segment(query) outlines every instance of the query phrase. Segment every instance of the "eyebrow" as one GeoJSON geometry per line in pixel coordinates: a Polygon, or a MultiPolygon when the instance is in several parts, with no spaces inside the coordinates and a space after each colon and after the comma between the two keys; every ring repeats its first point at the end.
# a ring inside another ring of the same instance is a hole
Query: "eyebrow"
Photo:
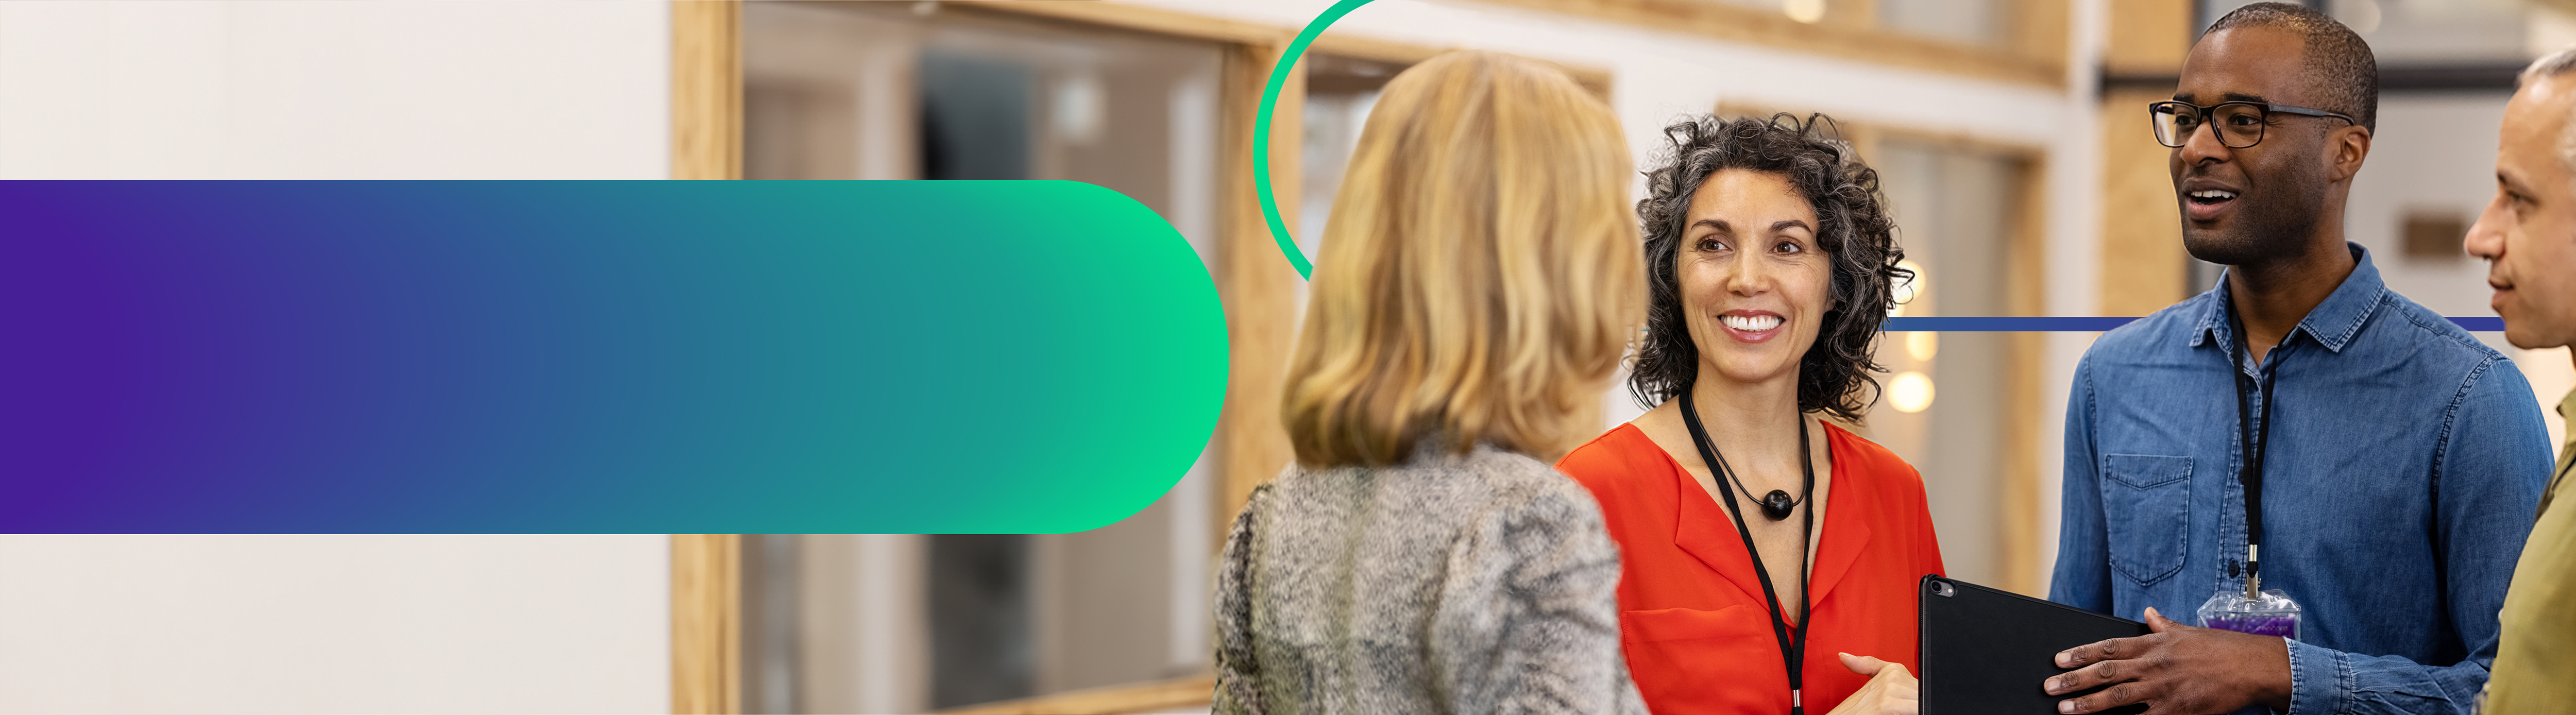
{"type": "MultiPolygon", "coordinates": [[[[1817,226],[1808,226],[1805,221],[1798,221],[1798,219],[1783,219],[1783,221],[1772,221],[1771,231],[1788,231],[1788,229],[1805,229],[1810,234],[1814,234],[1817,226]]],[[[1700,221],[1692,221],[1692,229],[1698,229],[1698,226],[1705,226],[1732,234],[1737,230],[1735,224],[1726,224],[1726,219],[1700,219],[1700,221]]]]}
{"type": "MultiPolygon", "coordinates": [[[[2262,95],[2230,92],[2220,95],[2221,101],[2238,101],[2271,104],[2270,100],[2262,95]]],[[[2177,92],[2171,97],[2175,101],[2197,104],[2195,95],[2189,93],[2177,92]]]]}
{"type": "Polygon", "coordinates": [[[2499,183],[2509,190],[2525,194],[2532,194],[2520,179],[2504,169],[2499,169],[2496,173],[2496,177],[2499,183]]]}
{"type": "MultiPolygon", "coordinates": [[[[1781,231],[1791,228],[1806,228],[1811,234],[1817,231],[1805,221],[1794,219],[1773,222],[1768,229],[1773,232],[1781,231]]],[[[1702,219],[1693,223],[1691,227],[1707,226],[1722,232],[1733,233],[1733,227],[1724,219],[1702,219]]]]}

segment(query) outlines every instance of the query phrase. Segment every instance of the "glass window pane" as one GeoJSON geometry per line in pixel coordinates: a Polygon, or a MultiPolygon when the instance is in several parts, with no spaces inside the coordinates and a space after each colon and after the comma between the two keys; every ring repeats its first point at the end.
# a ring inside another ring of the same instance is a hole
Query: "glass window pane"
{"type": "MultiPolygon", "coordinates": [[[[2001,583],[2004,572],[2000,506],[2008,470],[2005,432],[2013,423],[2010,333],[1950,332],[1931,335],[1889,332],[1876,353],[1889,372],[1878,377],[1887,390],[1868,417],[1871,436],[1921,470],[1949,574],[1972,582],[2001,583]]],[[[1921,270],[1915,301],[1904,309],[1907,316],[2010,316],[2009,248],[2019,219],[2027,163],[2009,156],[1937,144],[1890,139],[1869,160],[1880,173],[1908,260],[1921,270]]]]}

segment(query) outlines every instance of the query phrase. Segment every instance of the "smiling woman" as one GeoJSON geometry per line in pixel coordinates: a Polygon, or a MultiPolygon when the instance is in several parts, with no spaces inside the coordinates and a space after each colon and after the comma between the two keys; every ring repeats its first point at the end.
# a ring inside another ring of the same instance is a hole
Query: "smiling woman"
{"type": "Polygon", "coordinates": [[[1912,276],[1897,264],[1905,256],[1893,241],[1893,227],[1878,198],[1876,172],[1861,164],[1845,142],[1824,138],[1832,120],[1818,115],[1804,122],[1784,114],[1765,120],[1725,121],[1710,117],[1666,129],[1675,151],[1671,165],[1650,175],[1651,196],[1638,205],[1646,233],[1650,292],[1650,330],[1638,357],[1632,388],[1642,403],[1660,403],[1690,386],[1699,373],[1700,354],[1675,293],[1681,289],[1678,275],[1697,245],[1684,245],[1684,235],[1698,241],[1717,228],[1730,235],[1754,229],[1691,214],[1709,184],[1728,186],[1707,196],[1738,196],[1749,190],[1766,199],[1812,204],[1804,214],[1771,216],[1763,231],[1803,235],[1807,250],[1825,253],[1821,258],[1797,257],[1796,262],[1829,271],[1832,306],[1815,314],[1808,335],[1821,351],[1801,351],[1797,396],[1801,410],[1822,410],[1844,419],[1856,419],[1870,402],[1860,395],[1869,370],[1877,369],[1868,352],[1897,285],[1912,276]]]}
{"type": "Polygon", "coordinates": [[[1848,143],[1826,137],[1829,119],[1765,119],[1700,119],[1668,127],[1669,153],[1649,175],[1649,196],[1639,204],[1649,280],[1649,328],[1633,369],[1632,390],[1654,409],[1571,453],[1557,466],[1595,494],[1624,561],[1619,595],[1624,648],[1645,701],[1657,711],[1799,713],[1807,702],[1874,714],[1915,711],[1913,586],[1943,569],[1919,474],[1893,453],[1821,419],[1857,420],[1876,399],[1873,349],[1879,323],[1894,305],[1894,287],[1908,278],[1873,170],[1859,162],[1848,143]]]}

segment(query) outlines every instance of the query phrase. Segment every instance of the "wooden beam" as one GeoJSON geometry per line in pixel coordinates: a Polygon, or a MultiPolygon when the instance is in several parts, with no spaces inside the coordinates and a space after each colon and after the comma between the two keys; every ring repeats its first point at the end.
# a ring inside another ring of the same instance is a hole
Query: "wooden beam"
{"type": "Polygon", "coordinates": [[[1285,46],[1300,29],[1238,21],[1136,5],[1088,0],[951,0],[950,5],[1075,21],[1096,26],[1104,26],[1170,36],[1258,46],[1285,46]]]}
{"type": "Polygon", "coordinates": [[[741,712],[740,642],[741,638],[741,541],[738,534],[674,534],[671,541],[672,565],[672,712],[676,715],[732,715],[741,712]]]}
{"type": "MultiPolygon", "coordinates": [[[[2008,20],[2007,43],[2008,51],[2022,60],[2056,70],[2062,83],[2071,50],[2071,2],[2067,0],[2014,0],[2004,5],[2013,10],[2008,20]]],[[[2117,0],[2113,5],[2129,0],[2117,0]]]]}
{"type": "Polygon", "coordinates": [[[1204,709],[1213,699],[1214,679],[1208,675],[1098,688],[971,706],[940,711],[948,715],[1112,715],[1186,709],[1204,709]]]}
{"type": "Polygon", "coordinates": [[[740,47],[740,4],[738,0],[673,0],[672,5],[672,179],[737,179],[742,177],[742,71],[740,47]]]}
{"type": "MultiPolygon", "coordinates": [[[[2103,88],[2098,131],[2102,149],[2101,204],[2102,210],[2099,293],[2101,316],[2143,316],[2187,297],[2188,255],[2181,243],[2179,209],[2167,166],[2171,152],[2153,139],[2144,109],[2148,103],[2171,98],[2172,86],[2150,83],[2103,88]]],[[[2121,0],[2110,4],[2109,29],[2103,62],[2107,75],[2135,77],[2177,77],[2196,32],[2192,0],[2121,0]]]]}
{"type": "Polygon", "coordinates": [[[2123,90],[2105,93],[2101,109],[2102,175],[2100,278],[2101,316],[2143,316],[2186,298],[2189,257],[2181,242],[2179,208],[2167,165],[2171,151],[2154,141],[2144,107],[2150,102],[2169,98],[2170,90],[2123,90]]]}
{"type": "MultiPolygon", "coordinates": [[[[1384,40],[1328,31],[1309,44],[1308,54],[1325,54],[1402,65],[1415,64],[1460,47],[1439,47],[1384,40]]],[[[1597,67],[1546,60],[1561,69],[1586,89],[1606,102],[1611,100],[1612,74],[1609,70],[1597,67]]]]}
{"type": "MultiPolygon", "coordinates": [[[[951,0],[952,4],[984,10],[1065,20],[1176,37],[1263,47],[1282,47],[1303,28],[1252,23],[1099,0],[951,0]]],[[[1409,65],[1458,48],[1433,46],[1387,40],[1328,30],[1309,44],[1308,54],[1328,54],[1395,64],[1409,65]]],[[[1607,101],[1613,75],[1605,68],[1559,62],[1561,66],[1581,84],[1607,101]]]]}
{"type": "MultiPolygon", "coordinates": [[[[1729,41],[1917,70],[2055,88],[2065,86],[2066,64],[2063,47],[2067,24],[2065,7],[2027,7],[2013,27],[2014,38],[1995,47],[1975,47],[1873,28],[1874,23],[1850,13],[1832,14],[1823,22],[1811,24],[1791,20],[1782,12],[1710,0],[1482,0],[1490,3],[1700,35],[1729,41]]],[[[2033,3],[2065,4],[2069,0],[2028,0],[2033,3]]]]}
{"type": "Polygon", "coordinates": [[[2104,72],[2114,75],[2143,76],[2173,76],[2179,73],[2196,31],[2195,4],[2192,0],[2119,0],[2108,4],[2110,29],[2102,58],[2104,72]]]}
{"type": "MultiPolygon", "coordinates": [[[[678,715],[728,715],[740,712],[740,538],[730,534],[673,534],[671,603],[672,711],[678,715]]],[[[741,177],[741,115],[740,6],[736,0],[674,0],[672,10],[672,179],[736,179],[741,177]]]]}
{"type": "Polygon", "coordinates": [[[1285,224],[1297,231],[1304,76],[1302,67],[1286,82],[1274,108],[1270,146],[1256,148],[1252,130],[1262,89],[1282,47],[1238,44],[1228,51],[1222,93],[1224,125],[1221,190],[1224,219],[1218,250],[1218,286],[1229,328],[1230,350],[1229,387],[1217,431],[1221,493],[1219,534],[1248,500],[1253,489],[1278,474],[1294,457],[1280,414],[1287,359],[1297,331],[1295,297],[1301,279],[1274,240],[1260,210],[1251,169],[1254,151],[1269,151],[1276,202],[1285,224]]]}

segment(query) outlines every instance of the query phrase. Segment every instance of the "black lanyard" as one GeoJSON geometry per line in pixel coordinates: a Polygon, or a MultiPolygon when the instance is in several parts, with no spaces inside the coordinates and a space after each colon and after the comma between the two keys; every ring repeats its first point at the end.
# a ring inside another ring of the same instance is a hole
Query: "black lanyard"
{"type": "MultiPolygon", "coordinates": [[[[1811,616],[1809,604],[1811,600],[1803,562],[1798,568],[1802,588],[1798,626],[1793,628],[1785,621],[1781,604],[1735,497],[1732,471],[1714,447],[1696,413],[1690,389],[1686,387],[1681,394],[1681,411],[1698,451],[1717,482],[1717,486],[1732,516],[1763,589],[1776,638],[1783,655],[1792,692],[1791,715],[1803,715],[1802,662],[1806,634],[1811,616]]],[[[1806,426],[1802,417],[1798,426],[1805,494],[1813,495],[1814,477],[1806,426]]],[[[1802,520],[1802,551],[1813,528],[1813,506],[1811,500],[1802,520]]]]}
{"type": "MultiPolygon", "coordinates": [[[[2263,541],[2261,502],[2265,454],[2268,450],[2268,436],[2274,400],[2274,382],[2280,369],[2276,361],[2268,371],[2258,364],[2254,368],[2263,376],[2255,390],[2262,404],[2259,425],[2250,421],[2246,398],[2247,389],[2256,379],[2246,376],[2244,358],[2238,349],[2252,338],[2240,324],[2234,325],[2239,338],[2229,343],[2229,370],[2235,379],[2240,431],[2240,480],[2243,490],[2247,529],[2247,551],[2245,565],[2247,599],[2259,598],[2259,547],[2263,541]]],[[[2283,346],[2276,346],[2272,352],[2277,355],[2283,346]]]]}

